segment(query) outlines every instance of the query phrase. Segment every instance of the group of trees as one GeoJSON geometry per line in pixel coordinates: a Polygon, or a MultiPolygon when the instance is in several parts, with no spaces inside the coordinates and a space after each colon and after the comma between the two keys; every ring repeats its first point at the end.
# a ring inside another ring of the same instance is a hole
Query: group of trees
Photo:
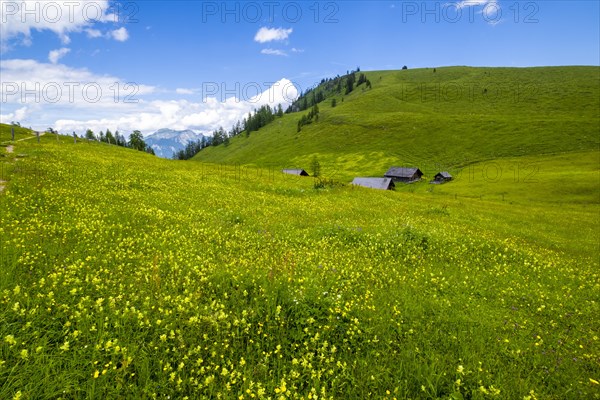
{"type": "Polygon", "coordinates": [[[127,147],[127,141],[124,136],[117,131],[113,134],[108,128],[106,132],[100,131],[97,136],[91,129],[87,129],[85,134],[85,138],[89,140],[94,140],[111,144],[113,144],[124,147],[127,147]]]}
{"type": "Polygon", "coordinates": [[[211,145],[216,146],[223,144],[228,145],[230,137],[234,137],[232,130],[228,134],[223,127],[219,127],[218,129],[214,131],[212,136],[211,145]]]}
{"type": "Polygon", "coordinates": [[[154,150],[145,143],[142,133],[138,130],[134,130],[128,140],[117,131],[113,134],[108,128],[106,132],[100,131],[97,136],[91,129],[87,129],[85,135],[85,139],[92,140],[134,149],[140,151],[144,151],[153,155],[155,154],[154,150]]]}
{"type": "Polygon", "coordinates": [[[248,137],[252,131],[258,131],[262,127],[273,121],[277,117],[282,117],[284,114],[281,104],[280,103],[276,109],[272,108],[268,105],[262,105],[259,109],[254,111],[254,114],[250,113],[243,123],[244,129],[243,129],[248,137]]]}
{"type": "Polygon", "coordinates": [[[356,88],[363,84],[366,84],[366,88],[372,88],[371,83],[366,76],[362,72],[359,76],[357,81],[355,72],[350,73],[352,74],[347,75],[345,83],[345,95],[349,94],[356,88]]]}
{"type": "Polygon", "coordinates": [[[312,123],[314,118],[317,122],[318,121],[319,115],[319,109],[317,104],[315,104],[307,115],[303,115],[298,122],[297,127],[297,132],[301,131],[302,126],[307,125],[312,123]]]}
{"type": "Polygon", "coordinates": [[[371,83],[365,75],[361,73],[358,79],[357,83],[357,87],[364,83],[366,84],[366,88],[372,88],[371,83]]]}
{"type": "MultiPolygon", "coordinates": [[[[247,118],[237,122],[228,133],[222,126],[213,132],[210,143],[206,142],[203,147],[199,148],[198,151],[209,145],[216,146],[223,144],[228,145],[230,139],[244,133],[248,137],[252,131],[256,131],[271,122],[277,117],[281,117],[285,114],[280,103],[277,108],[272,108],[268,105],[264,105],[248,114],[247,118]]],[[[198,148],[198,146],[193,147],[198,148]]]]}
{"type": "MultiPolygon", "coordinates": [[[[360,72],[360,68],[358,66],[355,71],[347,71],[346,75],[326,79],[322,79],[316,87],[308,89],[303,93],[287,108],[286,113],[290,113],[302,111],[309,109],[315,105],[320,103],[327,98],[338,95],[347,95],[363,84],[365,84],[365,88],[369,89],[373,87],[365,74],[361,73],[357,78],[356,74],[360,72]]],[[[336,107],[337,102],[332,99],[332,107],[336,107]]]]}
{"type": "Polygon", "coordinates": [[[173,154],[173,159],[180,160],[186,160],[190,159],[194,156],[201,150],[209,145],[211,143],[203,137],[201,139],[194,141],[188,142],[184,149],[178,151],[173,154]]]}

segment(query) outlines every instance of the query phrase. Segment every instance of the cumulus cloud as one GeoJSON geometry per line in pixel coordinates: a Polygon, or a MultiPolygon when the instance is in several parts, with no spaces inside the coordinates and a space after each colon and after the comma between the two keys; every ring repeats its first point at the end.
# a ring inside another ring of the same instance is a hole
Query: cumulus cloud
{"type": "Polygon", "coordinates": [[[91,109],[104,107],[109,108],[114,107],[116,103],[122,103],[129,106],[134,105],[134,100],[154,92],[155,88],[151,86],[127,82],[119,78],[106,75],[97,75],[84,68],[71,68],[62,64],[50,63],[41,63],[35,60],[25,59],[0,60],[0,74],[3,78],[0,91],[1,103],[6,104],[49,104],[54,106],[63,105],[70,109],[91,109]]]}
{"type": "Polygon", "coordinates": [[[0,114],[0,122],[9,124],[7,123],[22,121],[26,118],[29,112],[29,110],[27,106],[26,106],[19,108],[12,112],[7,114],[0,114]]]}
{"type": "Polygon", "coordinates": [[[264,43],[274,41],[281,41],[286,40],[293,31],[292,27],[291,29],[278,28],[271,28],[261,27],[256,34],[254,38],[255,42],[264,43]]]}
{"type": "Polygon", "coordinates": [[[94,74],[86,69],[69,67],[61,64],[41,63],[34,60],[0,60],[0,74],[3,78],[0,93],[4,114],[0,115],[0,122],[7,123],[17,121],[37,129],[44,129],[51,126],[61,132],[83,134],[88,127],[96,132],[109,128],[127,134],[138,128],[146,135],[165,127],[182,130],[191,129],[208,134],[221,126],[228,129],[252,110],[266,104],[273,106],[280,104],[285,107],[298,97],[298,90],[290,80],[282,79],[276,82],[252,83],[244,85],[208,85],[206,89],[193,89],[179,88],[178,94],[204,92],[201,101],[156,99],[173,92],[141,84],[131,84],[117,77],[94,74]]]}
{"type": "Polygon", "coordinates": [[[195,93],[196,91],[195,89],[179,88],[177,88],[176,91],[177,94],[186,95],[191,95],[195,93]]]}
{"type": "Polygon", "coordinates": [[[267,48],[261,50],[261,54],[270,55],[284,56],[288,56],[288,54],[281,50],[267,48]]]}
{"type": "Polygon", "coordinates": [[[111,36],[116,40],[122,42],[126,41],[129,37],[129,35],[127,29],[123,27],[120,28],[112,31],[111,32],[111,36]]]}
{"type": "Polygon", "coordinates": [[[86,29],[85,31],[90,38],[98,38],[103,36],[103,35],[101,31],[97,29],[93,29],[89,28],[91,29],[86,29]]]}
{"type": "MultiPolygon", "coordinates": [[[[23,45],[30,45],[32,41],[32,31],[48,31],[53,32],[59,37],[63,44],[69,44],[71,40],[69,34],[85,31],[89,37],[99,37],[104,35],[98,30],[92,27],[97,23],[119,22],[119,17],[111,12],[111,5],[109,0],[90,0],[70,1],[48,0],[24,1],[16,1],[0,0],[0,12],[2,19],[0,26],[0,50],[4,52],[16,41],[23,45]]],[[[112,35],[117,41],[127,37],[126,31],[112,35]]]]}
{"type": "Polygon", "coordinates": [[[55,64],[63,57],[70,52],[70,48],[61,48],[59,49],[50,51],[48,57],[49,61],[53,64],[55,64]]]}

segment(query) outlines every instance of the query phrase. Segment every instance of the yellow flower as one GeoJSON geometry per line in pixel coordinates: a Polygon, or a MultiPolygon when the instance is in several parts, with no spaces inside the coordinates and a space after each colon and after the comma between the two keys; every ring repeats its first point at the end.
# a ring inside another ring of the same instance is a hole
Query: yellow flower
{"type": "Polygon", "coordinates": [[[94,374],[93,375],[94,379],[98,378],[98,377],[100,374],[98,370],[95,370],[94,374]]]}
{"type": "Polygon", "coordinates": [[[6,336],[5,337],[5,342],[12,346],[12,345],[16,344],[16,340],[15,340],[13,335],[8,335],[6,336]]]}
{"type": "Polygon", "coordinates": [[[590,383],[595,384],[593,385],[597,385],[600,383],[596,380],[591,378],[589,378],[590,383]]]}

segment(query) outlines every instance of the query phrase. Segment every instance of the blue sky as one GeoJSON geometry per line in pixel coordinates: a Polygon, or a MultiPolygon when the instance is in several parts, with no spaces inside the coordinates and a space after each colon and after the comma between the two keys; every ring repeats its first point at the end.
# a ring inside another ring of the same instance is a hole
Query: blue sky
{"type": "Polygon", "coordinates": [[[384,1],[380,2],[340,1],[307,2],[279,1],[224,2],[220,1],[110,1],[106,0],[30,1],[25,11],[21,2],[1,0],[1,122],[20,121],[23,125],[41,129],[52,126],[64,132],[107,129],[129,132],[137,128],[148,134],[165,127],[209,132],[221,125],[227,128],[258,104],[288,102],[295,94],[324,78],[344,73],[359,66],[363,70],[376,70],[457,65],[518,67],[556,65],[600,65],[600,3],[596,1],[522,1],[484,0],[462,1],[384,1]]]}

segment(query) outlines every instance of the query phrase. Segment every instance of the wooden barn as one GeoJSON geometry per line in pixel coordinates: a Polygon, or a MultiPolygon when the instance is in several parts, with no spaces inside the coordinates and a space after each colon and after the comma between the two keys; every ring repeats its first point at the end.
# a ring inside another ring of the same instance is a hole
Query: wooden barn
{"type": "Polygon", "coordinates": [[[395,182],[410,183],[419,181],[423,175],[423,174],[419,168],[393,167],[391,167],[384,176],[386,178],[391,178],[395,182]]]}
{"type": "Polygon", "coordinates": [[[303,169],[284,169],[281,171],[285,174],[295,175],[300,176],[309,176],[309,174],[303,169]]]}
{"type": "Polygon", "coordinates": [[[451,181],[453,178],[451,174],[445,171],[442,171],[435,175],[433,180],[429,183],[439,184],[451,181]]]}
{"type": "Polygon", "coordinates": [[[374,189],[385,190],[390,190],[394,189],[395,185],[391,178],[383,178],[361,177],[357,177],[352,181],[352,185],[360,186],[374,189]]]}

